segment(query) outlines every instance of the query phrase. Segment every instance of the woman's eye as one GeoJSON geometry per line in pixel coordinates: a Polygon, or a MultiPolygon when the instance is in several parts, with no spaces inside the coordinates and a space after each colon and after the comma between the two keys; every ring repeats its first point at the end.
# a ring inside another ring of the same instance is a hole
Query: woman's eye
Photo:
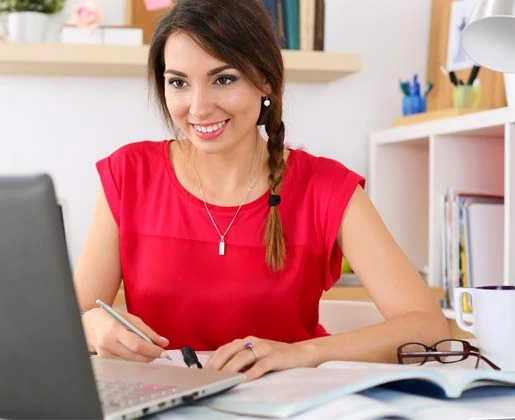
{"type": "Polygon", "coordinates": [[[185,86],[185,82],[183,80],[177,79],[169,79],[168,82],[168,84],[176,88],[182,88],[185,86]]]}
{"type": "Polygon", "coordinates": [[[237,77],[233,76],[221,76],[216,79],[216,84],[221,85],[228,85],[232,83],[237,80],[237,77]]]}

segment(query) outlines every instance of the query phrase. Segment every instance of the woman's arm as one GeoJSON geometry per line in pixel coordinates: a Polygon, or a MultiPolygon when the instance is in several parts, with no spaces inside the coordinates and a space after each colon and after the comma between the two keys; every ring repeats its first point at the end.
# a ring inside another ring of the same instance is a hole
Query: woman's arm
{"type": "Polygon", "coordinates": [[[356,360],[396,362],[396,347],[408,341],[419,341],[429,345],[450,335],[446,319],[426,284],[387,230],[377,211],[362,188],[358,186],[349,203],[341,222],[337,240],[341,250],[382,314],[385,318],[385,322],[355,331],[324,338],[312,340],[315,345],[318,361],[335,360],[356,360]]]}
{"type": "Polygon", "coordinates": [[[119,247],[119,231],[102,189],[98,195],[91,228],[84,249],[77,266],[74,280],[79,306],[84,311],[88,311],[82,319],[85,334],[89,349],[97,353],[100,357],[118,358],[143,362],[152,360],[159,357],[169,342],[166,338],[160,336],[139,318],[124,311],[119,310],[122,316],[141,330],[151,339],[154,344],[148,343],[128,330],[98,307],[95,302],[99,299],[109,304],[113,302],[121,281],[121,267],[119,247]]]}
{"type": "Polygon", "coordinates": [[[113,302],[121,282],[121,269],[119,249],[119,231],[107,202],[104,192],[100,190],[98,194],[91,226],[84,248],[77,265],[74,277],[76,292],[81,310],[85,311],[96,307],[95,300],[100,299],[109,304],[113,302]]]}

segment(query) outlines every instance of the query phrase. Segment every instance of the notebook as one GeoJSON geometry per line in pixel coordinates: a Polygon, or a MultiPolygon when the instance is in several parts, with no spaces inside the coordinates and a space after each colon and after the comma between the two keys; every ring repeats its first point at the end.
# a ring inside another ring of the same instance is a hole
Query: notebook
{"type": "Polygon", "coordinates": [[[66,246],[63,224],[56,200],[52,180],[48,175],[0,177],[0,367],[0,418],[72,418],[76,419],[91,418],[125,419],[136,418],[179,405],[231,388],[244,380],[244,375],[197,369],[103,359],[89,356],[83,333],[66,246]]]}

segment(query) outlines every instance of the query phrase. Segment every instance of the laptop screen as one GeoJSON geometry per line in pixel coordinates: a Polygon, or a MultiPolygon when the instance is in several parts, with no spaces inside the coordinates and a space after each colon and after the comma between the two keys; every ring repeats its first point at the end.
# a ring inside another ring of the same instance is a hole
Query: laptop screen
{"type": "Polygon", "coordinates": [[[61,214],[57,203],[51,178],[46,175],[23,177],[0,177],[0,332],[2,336],[0,348],[1,371],[0,392],[0,417],[7,418],[65,418],[101,418],[102,414],[81,324],[67,251],[61,214]]]}

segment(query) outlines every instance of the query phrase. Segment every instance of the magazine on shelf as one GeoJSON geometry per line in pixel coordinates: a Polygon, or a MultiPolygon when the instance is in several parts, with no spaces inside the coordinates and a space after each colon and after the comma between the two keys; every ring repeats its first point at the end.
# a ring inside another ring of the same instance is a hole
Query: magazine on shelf
{"type": "MultiPolygon", "coordinates": [[[[444,198],[443,207],[441,268],[444,288],[446,296],[445,307],[453,308],[453,291],[455,287],[473,287],[497,281],[502,283],[503,255],[499,250],[503,245],[504,217],[499,217],[504,211],[504,199],[502,195],[487,194],[479,192],[472,192],[458,191],[450,187],[444,198]],[[493,250],[485,255],[484,249],[493,250]],[[486,256],[490,256],[489,260],[486,256]]],[[[466,312],[471,312],[470,302],[464,297],[463,305],[466,312]]]]}

